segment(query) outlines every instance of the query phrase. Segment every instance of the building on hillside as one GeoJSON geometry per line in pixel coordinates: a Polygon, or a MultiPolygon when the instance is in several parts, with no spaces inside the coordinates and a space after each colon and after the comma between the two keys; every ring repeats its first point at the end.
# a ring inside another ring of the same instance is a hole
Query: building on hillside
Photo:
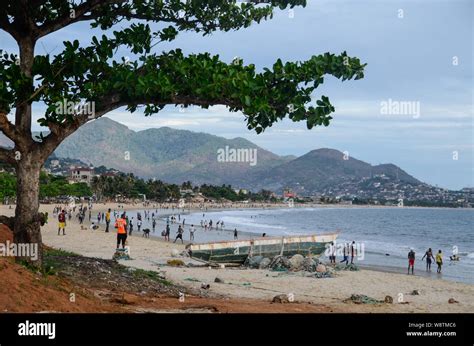
{"type": "Polygon", "coordinates": [[[193,190],[191,189],[180,189],[180,196],[182,197],[189,196],[193,197],[195,194],[193,190]]]}
{"type": "Polygon", "coordinates": [[[75,167],[73,166],[70,168],[69,183],[85,183],[89,185],[90,185],[94,176],[94,169],[89,167],[75,167]]]}
{"type": "Polygon", "coordinates": [[[289,188],[285,188],[283,192],[283,198],[285,199],[292,198],[296,198],[296,196],[297,196],[295,192],[294,192],[290,189],[289,188]]]}
{"type": "Polygon", "coordinates": [[[55,159],[54,159],[50,161],[50,166],[53,167],[61,167],[60,162],[59,160],[55,159]]]}

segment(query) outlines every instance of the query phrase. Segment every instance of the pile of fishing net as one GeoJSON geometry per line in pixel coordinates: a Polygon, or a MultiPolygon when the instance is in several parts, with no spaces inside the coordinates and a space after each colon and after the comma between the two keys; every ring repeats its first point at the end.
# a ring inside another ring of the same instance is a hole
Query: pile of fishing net
{"type": "Polygon", "coordinates": [[[115,260],[131,260],[128,249],[126,247],[125,249],[117,248],[114,254],[112,259],[115,260]]]}
{"type": "Polygon", "coordinates": [[[341,264],[336,264],[334,267],[335,270],[338,271],[344,270],[349,271],[358,271],[361,269],[355,264],[349,264],[345,265],[341,264]]]}
{"type": "Polygon", "coordinates": [[[356,304],[377,304],[384,303],[384,301],[378,300],[365,295],[354,294],[349,298],[344,301],[347,302],[352,302],[356,304]]]}

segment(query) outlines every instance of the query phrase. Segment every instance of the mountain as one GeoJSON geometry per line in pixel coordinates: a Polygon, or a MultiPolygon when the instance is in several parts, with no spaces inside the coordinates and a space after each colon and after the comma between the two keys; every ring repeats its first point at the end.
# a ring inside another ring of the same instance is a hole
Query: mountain
{"type": "Polygon", "coordinates": [[[359,183],[371,178],[381,176],[386,180],[414,185],[424,184],[393,164],[373,165],[351,157],[344,157],[343,153],[337,150],[325,148],[313,150],[299,157],[291,156],[279,156],[258,146],[243,138],[228,139],[209,134],[173,129],[166,127],[154,128],[136,132],[113,120],[104,117],[83,126],[63,142],[55,152],[56,157],[76,159],[95,166],[104,166],[126,172],[131,172],[143,178],[154,178],[173,183],[192,182],[199,185],[205,183],[216,185],[227,184],[237,187],[258,190],[263,188],[278,192],[288,187],[302,194],[309,194],[325,192],[336,186],[352,186],[356,191],[359,183]],[[219,160],[218,151],[227,149],[257,150],[257,159],[254,166],[251,162],[223,162],[219,160]]]}
{"type": "Polygon", "coordinates": [[[161,179],[170,182],[180,183],[189,180],[196,184],[208,183],[219,184],[246,185],[252,182],[250,178],[257,173],[290,161],[292,157],[280,157],[242,138],[227,139],[213,135],[182,130],[177,130],[166,127],[148,129],[143,131],[135,132],[123,125],[104,117],[85,125],[64,141],[54,153],[59,157],[71,157],[98,166],[102,165],[120,170],[124,172],[132,172],[140,177],[161,179]],[[257,162],[253,166],[248,162],[218,162],[218,151],[226,148],[257,149],[257,162]]]}
{"type": "Polygon", "coordinates": [[[273,190],[281,190],[286,187],[291,187],[292,189],[309,191],[314,192],[320,192],[347,181],[356,181],[376,175],[384,175],[390,179],[412,184],[421,184],[421,182],[393,164],[385,164],[374,166],[346,155],[338,150],[324,148],[314,150],[300,157],[272,169],[271,172],[266,171],[258,174],[255,180],[256,188],[267,188],[273,190]]]}

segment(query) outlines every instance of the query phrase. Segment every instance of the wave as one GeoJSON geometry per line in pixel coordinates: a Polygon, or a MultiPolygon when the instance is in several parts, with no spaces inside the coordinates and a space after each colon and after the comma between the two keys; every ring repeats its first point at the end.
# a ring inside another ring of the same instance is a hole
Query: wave
{"type": "Polygon", "coordinates": [[[233,224],[241,226],[247,226],[261,228],[268,229],[283,230],[287,229],[283,226],[281,226],[266,224],[255,222],[246,218],[233,216],[224,216],[220,218],[223,220],[225,224],[233,224]]]}

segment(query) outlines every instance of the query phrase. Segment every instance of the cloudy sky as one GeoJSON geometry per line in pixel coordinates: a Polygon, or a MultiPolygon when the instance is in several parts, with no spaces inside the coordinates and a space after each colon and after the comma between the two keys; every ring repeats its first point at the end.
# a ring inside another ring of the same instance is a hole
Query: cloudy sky
{"type": "MultiPolygon", "coordinates": [[[[281,122],[259,135],[247,130],[242,114],[228,112],[225,107],[215,107],[209,110],[190,108],[183,112],[174,107],[168,107],[160,113],[151,117],[144,117],[139,111],[131,115],[122,109],[109,113],[108,117],[118,121],[137,131],[152,127],[168,126],[174,128],[211,133],[229,138],[243,137],[275,153],[301,155],[311,150],[326,147],[347,151],[351,156],[373,164],[394,163],[424,182],[455,189],[474,185],[473,60],[473,0],[412,0],[406,1],[384,0],[309,0],[307,8],[296,8],[293,13],[286,11],[276,11],[274,19],[237,32],[218,33],[205,37],[192,33],[182,33],[174,42],[154,47],[157,52],[180,47],[186,53],[211,52],[230,62],[236,56],[241,57],[245,63],[254,63],[259,69],[271,65],[278,57],[285,61],[306,60],[312,56],[327,52],[336,53],[347,51],[350,56],[356,56],[368,64],[364,80],[341,82],[333,78],[326,78],[325,83],[317,89],[317,95],[328,95],[336,110],[330,127],[307,130],[304,123],[281,122]],[[381,104],[390,100],[419,104],[419,114],[381,114],[381,104]]],[[[81,22],[41,40],[37,47],[36,54],[59,53],[64,39],[78,39],[84,44],[88,43],[92,34],[102,34],[81,22]]],[[[1,48],[15,53],[14,42],[5,34],[0,33],[1,48]]],[[[33,109],[36,116],[40,116],[45,106],[38,105],[33,109]]]]}

